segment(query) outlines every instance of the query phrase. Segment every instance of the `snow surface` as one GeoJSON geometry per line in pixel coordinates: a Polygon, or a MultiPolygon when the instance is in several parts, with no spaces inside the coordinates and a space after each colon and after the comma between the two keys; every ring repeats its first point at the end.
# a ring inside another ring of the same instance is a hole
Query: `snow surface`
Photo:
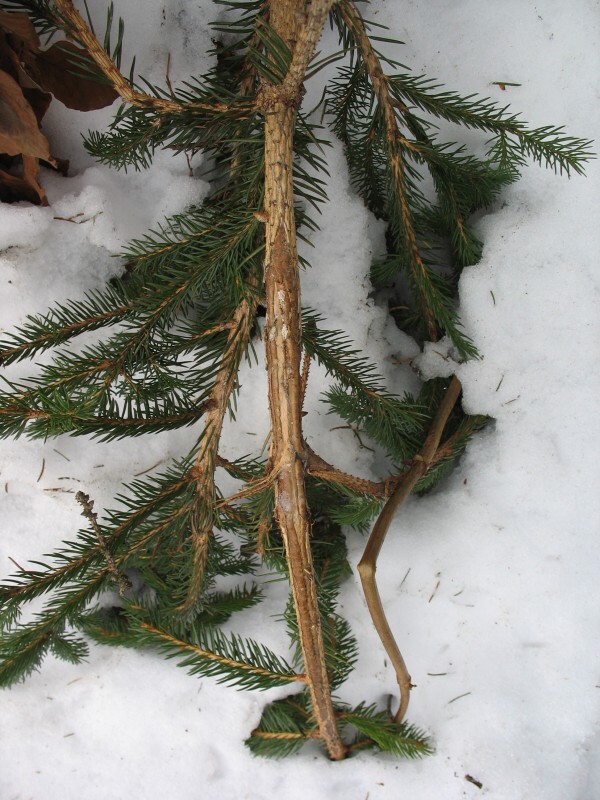
{"type": "MultiPolygon", "coordinates": [[[[367,753],[334,765],[310,748],[281,763],[253,758],[243,744],[267,702],[287,692],[241,693],[186,674],[154,654],[92,646],[88,664],[73,666],[48,659],[38,675],[0,695],[0,800],[159,799],[302,800],[450,800],[485,797],[489,800],[594,800],[600,796],[600,669],[597,640],[600,621],[598,463],[599,163],[590,163],[587,178],[564,179],[533,165],[476,226],[486,245],[481,263],[466,270],[460,284],[461,316],[484,358],[456,366],[444,341],[419,350],[367,295],[369,258],[382,246],[382,230],[350,190],[340,146],[333,144],[330,196],[303,281],[304,299],[374,358],[396,392],[418,387],[415,371],[396,362],[412,358],[424,378],[456,370],[463,384],[466,411],[493,415],[496,424],[476,438],[450,480],[424,499],[410,499],[392,527],[378,574],[382,596],[415,682],[408,718],[432,733],[436,755],[415,763],[367,753]]],[[[415,72],[441,77],[449,88],[490,97],[521,112],[534,125],[566,123],[571,134],[599,139],[599,5],[595,0],[483,3],[472,0],[373,0],[368,14],[405,42],[399,58],[415,72]],[[521,84],[502,91],[494,81],[521,84]]],[[[45,126],[57,155],[72,159],[72,177],[42,176],[52,205],[45,210],[22,204],[0,208],[1,326],[6,329],[52,302],[80,296],[119,270],[115,255],[128,240],[205,194],[206,185],[189,177],[186,160],[161,154],[148,172],[121,174],[94,164],[81,147],[80,132],[106,124],[109,111],[78,115],[54,103],[45,126]],[[55,218],[75,216],[76,224],[55,218]]],[[[96,499],[96,508],[109,507],[121,481],[187,450],[189,430],[109,445],[78,439],[0,442],[0,572],[45,553],[77,530],[81,519],[71,491],[82,488],[96,499]]],[[[170,51],[172,82],[205,69],[210,38],[206,22],[216,14],[208,0],[120,0],[116,7],[127,23],[126,45],[142,74],[161,81],[170,51]]],[[[355,579],[343,587],[343,609],[362,645],[359,666],[341,692],[346,702],[380,701],[396,687],[355,579]]],[[[345,430],[330,431],[337,424],[317,398],[325,379],[314,369],[306,421],[308,437],[331,462],[358,473],[380,478],[382,465],[345,430]]],[[[236,429],[229,428],[223,454],[260,451],[267,434],[265,374],[262,365],[244,368],[236,429]]],[[[288,642],[273,617],[281,612],[285,589],[275,584],[273,599],[235,624],[283,652],[288,642]]],[[[361,542],[354,535],[349,543],[352,563],[360,558],[361,542]]],[[[87,0],[101,18],[105,0],[87,0]]],[[[481,148],[481,137],[471,132],[463,140],[481,148]]],[[[305,102],[319,101],[315,81],[305,102]]]]}

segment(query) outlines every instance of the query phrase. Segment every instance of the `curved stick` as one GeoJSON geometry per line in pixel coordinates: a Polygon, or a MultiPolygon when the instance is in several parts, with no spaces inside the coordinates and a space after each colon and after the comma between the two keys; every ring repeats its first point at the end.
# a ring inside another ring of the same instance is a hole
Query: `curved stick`
{"type": "Polygon", "coordinates": [[[378,516],[358,566],[358,570],[370,614],[375,628],[395,670],[400,692],[400,706],[393,720],[399,724],[403,719],[408,706],[411,686],[411,678],[403,658],[387,621],[375,578],[377,559],[391,523],[397,510],[410,494],[417,483],[425,474],[434,460],[444,428],[461,392],[460,382],[455,375],[450,382],[420,453],[415,457],[413,465],[401,478],[378,516]]]}

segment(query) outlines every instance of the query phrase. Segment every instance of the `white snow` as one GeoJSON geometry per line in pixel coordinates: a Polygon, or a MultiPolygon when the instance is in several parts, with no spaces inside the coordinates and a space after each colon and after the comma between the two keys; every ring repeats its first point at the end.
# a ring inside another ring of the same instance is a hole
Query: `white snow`
{"type": "MultiPolygon", "coordinates": [[[[290,800],[454,800],[483,797],[489,800],[593,800],[600,796],[600,665],[598,656],[600,515],[598,485],[599,413],[599,164],[591,161],[585,178],[566,179],[533,165],[476,226],[485,246],[482,262],[464,271],[460,286],[461,317],[483,358],[460,365],[447,342],[426,345],[423,353],[369,296],[368,263],[382,247],[382,229],[351,191],[340,145],[326,149],[331,168],[330,198],[306,255],[312,266],[303,275],[303,302],[323,315],[329,328],[342,328],[377,365],[394,391],[416,390],[419,378],[456,372],[463,383],[465,410],[492,416],[496,422],[474,440],[454,474],[430,496],[409,500],[393,525],[377,571],[382,597],[415,682],[408,718],[432,734],[436,755],[417,763],[366,753],[335,765],[311,748],[282,763],[253,758],[243,744],[266,703],[288,692],[242,693],[188,675],[157,655],[92,645],[88,663],[76,667],[48,658],[38,675],[0,695],[0,800],[130,800],[266,800],[278,796],[290,800]]],[[[570,134],[600,140],[599,42],[600,8],[595,0],[483,3],[472,0],[373,0],[365,13],[405,42],[398,57],[415,72],[441,78],[450,89],[487,96],[520,112],[532,125],[565,124],[570,134]]],[[[30,314],[99,286],[120,269],[117,254],[127,241],[206,195],[206,183],[189,177],[186,159],[160,153],[150,171],[119,173],[94,163],[82,148],[80,133],[107,123],[110,113],[71,113],[54,102],[45,126],[57,155],[71,160],[73,177],[41,176],[52,206],[44,210],[23,204],[0,207],[0,324],[6,331],[30,314]]],[[[114,506],[113,495],[135,474],[187,451],[190,430],[108,445],[82,439],[0,441],[0,574],[50,550],[77,530],[81,517],[72,492],[82,488],[96,500],[96,509],[114,506]]],[[[142,73],[160,82],[171,53],[170,76],[173,83],[204,71],[211,40],[207,22],[223,11],[206,0],[119,0],[116,11],[126,19],[126,49],[142,73]]],[[[360,664],[339,693],[347,702],[381,702],[396,686],[354,577],[342,589],[342,608],[361,644],[360,664]]],[[[332,417],[318,398],[326,378],[316,365],[311,370],[305,422],[310,443],[340,468],[379,479],[381,462],[332,417]]],[[[265,450],[268,425],[262,346],[255,342],[259,364],[244,365],[235,424],[227,422],[224,456],[265,450]]],[[[285,600],[285,587],[271,584],[272,599],[231,624],[284,653],[288,641],[278,622],[285,600]]],[[[351,563],[359,560],[363,539],[349,536],[351,563]]],[[[480,151],[485,137],[468,131],[460,139],[480,151]]],[[[306,99],[310,108],[321,96],[316,80],[306,99]]],[[[93,12],[103,17],[104,0],[87,0],[93,12]]]]}

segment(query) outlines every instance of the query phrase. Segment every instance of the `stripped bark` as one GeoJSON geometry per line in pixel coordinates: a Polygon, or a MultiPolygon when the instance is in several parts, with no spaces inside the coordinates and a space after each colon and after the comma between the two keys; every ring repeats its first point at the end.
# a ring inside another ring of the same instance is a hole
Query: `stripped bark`
{"type": "MultiPolygon", "coordinates": [[[[265,290],[267,307],[266,353],[272,438],[270,461],[277,469],[275,481],[275,513],[285,543],[292,595],[295,607],[308,687],[319,732],[333,761],[344,758],[346,751],[339,734],[329,688],[310,540],[310,526],[305,484],[305,460],[301,418],[302,405],[300,288],[294,209],[293,176],[293,134],[300,93],[301,74],[296,81],[262,87],[262,100],[265,117],[265,206],[266,224],[265,290]]],[[[297,45],[305,53],[305,33],[310,32],[313,51],[316,41],[313,25],[306,25],[304,0],[272,0],[270,6],[270,24],[292,49],[297,45]]],[[[323,3],[313,3],[309,12],[323,3]]]]}
{"type": "Polygon", "coordinates": [[[202,444],[192,471],[196,480],[197,492],[196,508],[192,520],[191,538],[193,553],[193,559],[187,596],[181,610],[185,612],[193,609],[202,590],[209,542],[216,515],[216,499],[215,470],[218,463],[218,450],[224,420],[231,396],[236,386],[241,357],[246,350],[251,334],[256,308],[256,301],[242,300],[233,315],[221,365],[207,403],[207,411],[202,444]]]}

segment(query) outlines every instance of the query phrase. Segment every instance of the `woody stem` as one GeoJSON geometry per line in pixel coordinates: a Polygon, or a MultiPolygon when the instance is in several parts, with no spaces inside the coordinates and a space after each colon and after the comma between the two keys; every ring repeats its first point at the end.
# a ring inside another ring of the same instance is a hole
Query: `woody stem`
{"type": "MultiPolygon", "coordinates": [[[[275,482],[275,512],[285,545],[292,595],[297,617],[300,642],[304,660],[306,679],[319,732],[332,760],[341,760],[347,753],[340,738],[330,692],[310,541],[311,533],[305,483],[305,460],[301,418],[302,406],[300,285],[294,212],[293,161],[293,136],[300,91],[301,76],[280,83],[263,86],[262,98],[265,121],[265,206],[266,230],[265,287],[267,310],[266,333],[266,353],[272,438],[269,462],[279,465],[275,482]]],[[[312,49],[317,40],[310,13],[324,5],[318,0],[307,7],[304,0],[270,0],[270,24],[292,50],[306,54],[308,35],[312,49]]],[[[292,64],[309,63],[306,55],[292,60],[292,64]]]]}

